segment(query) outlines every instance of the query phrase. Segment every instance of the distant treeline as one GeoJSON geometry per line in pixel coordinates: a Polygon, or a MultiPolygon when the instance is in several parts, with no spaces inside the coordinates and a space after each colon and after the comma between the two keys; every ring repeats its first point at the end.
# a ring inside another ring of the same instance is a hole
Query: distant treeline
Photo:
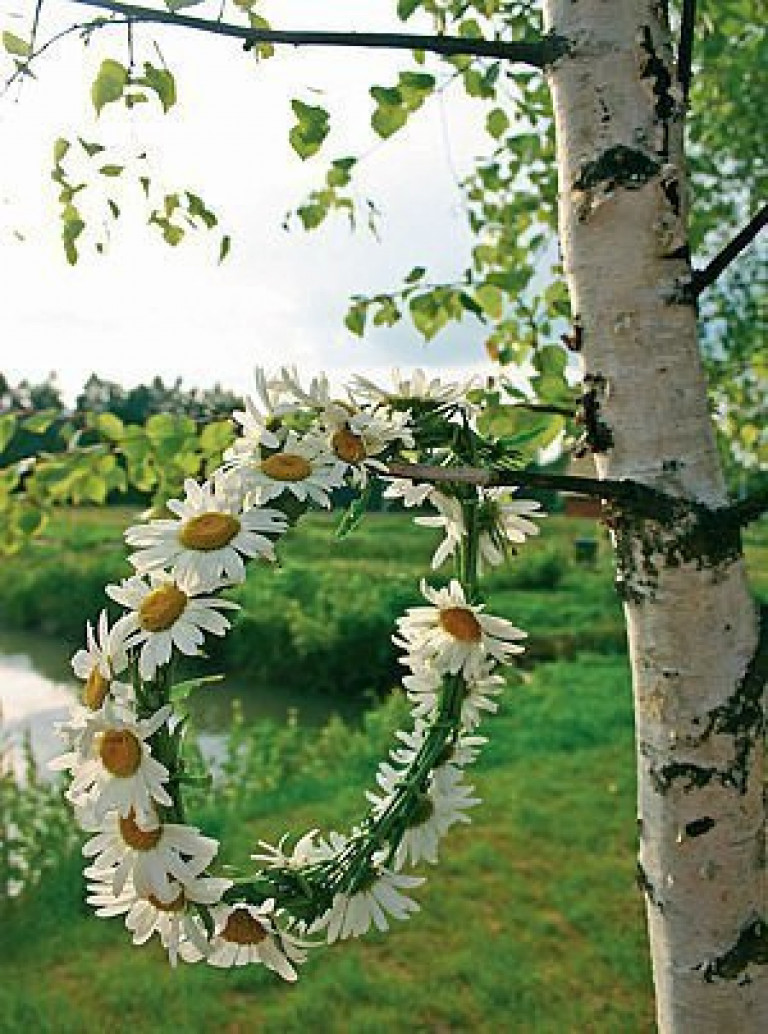
{"type": "Polygon", "coordinates": [[[45,430],[30,434],[20,429],[2,455],[2,464],[11,463],[30,455],[48,451],[55,452],[62,448],[62,429],[83,427],[88,414],[112,413],[126,424],[145,424],[149,417],[162,413],[187,416],[202,424],[231,417],[232,411],[244,407],[242,397],[216,384],[210,388],[183,388],[181,377],[168,385],[157,375],[149,383],[126,388],[116,382],[91,374],[72,406],[65,405],[54,373],[38,384],[23,380],[14,386],[0,370],[0,415],[11,413],[27,416],[44,413],[53,418],[45,430]]]}

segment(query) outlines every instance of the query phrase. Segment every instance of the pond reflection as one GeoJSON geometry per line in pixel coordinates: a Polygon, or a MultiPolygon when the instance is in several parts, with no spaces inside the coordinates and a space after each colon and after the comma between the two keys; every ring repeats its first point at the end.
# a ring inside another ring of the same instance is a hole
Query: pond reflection
{"type": "MultiPolygon", "coordinates": [[[[75,698],[80,685],[73,675],[68,661],[76,647],[42,635],[0,629],[0,712],[3,737],[18,746],[25,734],[29,734],[35,759],[42,764],[61,751],[61,744],[54,732],[55,723],[66,719],[71,701],[75,698]]],[[[189,707],[202,751],[211,761],[220,758],[231,719],[233,701],[239,699],[246,722],[268,717],[282,724],[291,711],[296,711],[301,725],[320,726],[335,714],[352,721],[359,719],[365,705],[360,699],[332,698],[259,685],[256,681],[241,678],[221,681],[200,689],[190,699],[189,707]]]]}

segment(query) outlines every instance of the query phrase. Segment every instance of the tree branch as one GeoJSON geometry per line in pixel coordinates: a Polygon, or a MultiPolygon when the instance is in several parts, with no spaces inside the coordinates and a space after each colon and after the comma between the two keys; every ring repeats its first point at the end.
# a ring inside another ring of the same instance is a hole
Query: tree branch
{"type": "Polygon", "coordinates": [[[520,486],[566,492],[572,492],[591,497],[604,499],[625,505],[649,507],[661,519],[670,517],[679,507],[688,505],[685,500],[667,494],[644,484],[627,479],[616,481],[524,470],[488,469],[464,467],[439,467],[416,464],[391,463],[388,467],[388,474],[393,477],[440,483],[461,482],[488,488],[508,486],[520,486]]]}
{"type": "Polygon", "coordinates": [[[422,50],[446,56],[461,55],[502,59],[540,68],[552,61],[562,52],[563,43],[555,37],[540,38],[530,42],[493,40],[433,35],[287,30],[257,29],[216,20],[206,19],[109,0],[70,0],[70,2],[111,12],[135,22],[162,23],[243,40],[245,44],[251,46],[263,43],[279,45],[375,48],[393,50],[422,50]]]}
{"type": "Polygon", "coordinates": [[[562,416],[568,418],[575,418],[577,415],[577,410],[570,407],[541,403],[522,401],[516,401],[509,404],[517,409],[524,409],[528,411],[562,416]]]}
{"type": "Polygon", "coordinates": [[[692,75],[692,64],[696,0],[683,0],[682,5],[677,67],[677,77],[682,90],[684,99],[687,103],[690,90],[692,75]]]}
{"type": "Polygon", "coordinates": [[[768,205],[767,203],[704,269],[694,271],[691,284],[692,293],[695,298],[714,282],[727,267],[752,241],[768,223],[768,205]]]}
{"type": "Polygon", "coordinates": [[[455,467],[441,467],[419,464],[389,463],[387,472],[393,478],[405,478],[420,482],[473,484],[485,488],[512,486],[574,493],[584,496],[606,500],[635,510],[636,514],[662,521],[669,521],[687,512],[695,516],[698,521],[714,521],[724,528],[738,529],[745,526],[768,512],[768,484],[741,501],[720,507],[710,507],[700,502],[671,495],[663,491],[630,479],[612,480],[525,470],[513,471],[497,468],[455,467]]]}

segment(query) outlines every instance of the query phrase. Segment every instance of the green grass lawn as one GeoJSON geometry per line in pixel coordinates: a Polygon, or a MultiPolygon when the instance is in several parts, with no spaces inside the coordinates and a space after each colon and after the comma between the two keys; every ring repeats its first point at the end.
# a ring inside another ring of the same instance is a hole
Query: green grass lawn
{"type": "MultiPolygon", "coordinates": [[[[445,838],[439,867],[427,867],[428,883],[416,893],[423,911],[391,932],[317,951],[303,969],[298,986],[288,987],[267,971],[218,972],[199,966],[170,971],[158,946],[131,947],[119,920],[96,920],[82,906],[78,858],[66,864],[28,899],[3,915],[0,954],[0,1028],[4,1034],[121,1031],[301,1032],[308,1030],[381,1034],[402,1030],[432,1032],[652,1032],[652,1001],[641,900],[634,884],[634,802],[631,704],[625,662],[619,658],[586,655],[577,662],[549,663],[509,690],[502,713],[486,723],[491,742],[472,777],[483,799],[472,823],[445,838]]],[[[258,838],[273,839],[286,830],[345,828],[362,810],[362,789],[369,784],[377,761],[368,748],[320,777],[298,776],[278,789],[226,811],[210,801],[197,816],[207,830],[220,826],[231,858],[242,862],[258,838]]]]}

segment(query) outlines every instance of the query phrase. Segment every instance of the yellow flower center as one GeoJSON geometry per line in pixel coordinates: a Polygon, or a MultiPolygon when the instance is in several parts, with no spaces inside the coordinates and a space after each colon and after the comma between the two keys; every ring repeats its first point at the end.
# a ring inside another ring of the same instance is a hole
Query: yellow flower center
{"type": "Polygon", "coordinates": [[[139,621],[143,629],[150,632],[159,632],[170,628],[180,616],[186,607],[188,600],[188,596],[172,584],[164,584],[150,592],[141,603],[138,610],[139,621]]]}
{"type": "Polygon", "coordinates": [[[137,824],[135,818],[135,812],[132,808],[126,817],[119,817],[118,822],[121,837],[128,846],[139,851],[149,851],[156,847],[162,835],[162,826],[149,830],[141,829],[137,824]]]}
{"type": "Polygon", "coordinates": [[[366,458],[367,454],[362,438],[347,428],[334,432],[331,441],[332,446],[336,455],[345,462],[352,464],[357,463],[366,458]]]}
{"type": "Polygon", "coordinates": [[[208,512],[193,517],[183,525],[179,534],[179,541],[185,548],[194,550],[209,551],[219,549],[226,545],[237,535],[241,527],[240,521],[228,513],[216,512],[208,512]]]}
{"type": "Polygon", "coordinates": [[[127,778],[134,775],[140,766],[142,753],[140,740],[131,732],[125,729],[108,729],[102,734],[99,749],[99,756],[104,766],[109,773],[120,778],[127,778]]]}
{"type": "Polygon", "coordinates": [[[480,641],[482,636],[482,631],[480,623],[474,613],[468,609],[460,607],[444,609],[440,611],[439,622],[442,628],[451,636],[461,642],[470,643],[476,643],[480,641]]]}
{"type": "Polygon", "coordinates": [[[109,691],[110,684],[110,680],[106,679],[99,670],[98,665],[94,665],[86,681],[83,693],[83,701],[86,707],[94,711],[99,709],[102,705],[109,691]]]}
{"type": "Polygon", "coordinates": [[[300,481],[306,479],[313,471],[308,459],[296,454],[278,452],[270,456],[261,462],[261,470],[270,478],[280,481],[300,481]]]}
{"type": "Polygon", "coordinates": [[[170,902],[164,902],[151,892],[145,899],[157,909],[164,912],[176,912],[183,911],[186,905],[186,899],[182,888],[177,897],[170,902]]]}
{"type": "Polygon", "coordinates": [[[221,933],[223,939],[230,942],[243,945],[248,944],[257,944],[263,941],[267,936],[267,931],[264,926],[255,919],[248,911],[241,909],[236,909],[231,912],[221,933]]]}

